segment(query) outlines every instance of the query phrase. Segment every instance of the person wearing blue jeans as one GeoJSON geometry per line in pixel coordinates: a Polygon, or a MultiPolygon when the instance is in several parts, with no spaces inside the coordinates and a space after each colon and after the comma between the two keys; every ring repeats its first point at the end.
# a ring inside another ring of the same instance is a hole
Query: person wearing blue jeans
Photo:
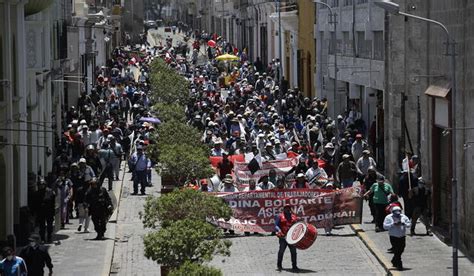
{"type": "Polygon", "coordinates": [[[147,179],[148,173],[151,169],[151,162],[150,160],[143,151],[143,146],[139,144],[136,148],[136,152],[132,154],[129,164],[131,166],[131,170],[133,174],[133,189],[134,191],[132,195],[138,194],[138,186],[140,183],[141,193],[143,195],[145,195],[145,189],[148,184],[148,180],[147,179]]]}

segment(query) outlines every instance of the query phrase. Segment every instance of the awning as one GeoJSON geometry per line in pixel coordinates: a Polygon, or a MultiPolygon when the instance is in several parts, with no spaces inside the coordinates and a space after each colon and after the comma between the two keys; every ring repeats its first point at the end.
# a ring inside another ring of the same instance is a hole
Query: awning
{"type": "MultiPolygon", "coordinates": [[[[281,12],[281,21],[283,29],[290,31],[297,32],[298,30],[298,14],[296,10],[292,11],[284,12],[281,12]]],[[[276,23],[278,23],[279,19],[279,16],[277,12],[276,12],[269,15],[270,19],[276,23]]]]}
{"type": "Polygon", "coordinates": [[[451,90],[451,84],[449,81],[443,80],[444,81],[439,81],[431,85],[426,89],[425,94],[426,95],[439,98],[446,98],[450,92],[451,90]]]}

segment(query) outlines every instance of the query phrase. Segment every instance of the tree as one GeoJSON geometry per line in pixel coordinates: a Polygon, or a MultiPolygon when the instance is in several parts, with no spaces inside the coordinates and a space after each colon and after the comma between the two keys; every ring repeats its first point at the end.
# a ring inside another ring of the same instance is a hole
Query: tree
{"type": "Polygon", "coordinates": [[[199,220],[205,222],[207,217],[211,217],[229,219],[232,213],[231,208],[220,198],[202,192],[189,189],[185,189],[181,190],[176,190],[171,193],[165,194],[160,197],[148,197],[144,206],[144,212],[140,214],[145,227],[156,229],[159,225],[162,227],[167,227],[178,220],[191,219],[199,220]]]}
{"type": "Polygon", "coordinates": [[[169,276],[184,276],[182,275],[191,276],[221,276],[223,275],[221,271],[219,269],[207,266],[202,265],[197,263],[190,262],[186,262],[178,268],[177,269],[173,269],[169,274],[169,276]]]}
{"type": "Polygon", "coordinates": [[[162,67],[158,61],[156,64],[152,65],[151,76],[151,80],[152,96],[154,100],[167,104],[178,104],[182,106],[186,105],[190,99],[189,88],[189,84],[187,80],[172,69],[162,67]]]}
{"type": "Polygon", "coordinates": [[[158,117],[163,122],[169,122],[173,121],[178,122],[182,122],[182,123],[186,122],[185,109],[182,105],[179,105],[175,103],[171,104],[158,103],[152,107],[152,110],[156,112],[158,117]]]}
{"type": "Polygon", "coordinates": [[[160,147],[159,144],[159,162],[157,165],[158,172],[163,176],[170,176],[173,180],[175,185],[184,185],[186,182],[191,180],[207,178],[211,176],[215,173],[210,164],[208,153],[200,147],[197,147],[191,144],[181,143],[177,144],[165,144],[160,147]]]}
{"type": "Polygon", "coordinates": [[[222,234],[219,229],[208,223],[200,220],[185,219],[174,222],[170,225],[159,230],[148,234],[144,236],[145,254],[146,257],[155,261],[160,264],[168,266],[172,268],[178,268],[187,261],[194,262],[200,264],[206,261],[211,261],[214,255],[220,255],[229,256],[231,242],[226,240],[221,240],[222,234]]]}

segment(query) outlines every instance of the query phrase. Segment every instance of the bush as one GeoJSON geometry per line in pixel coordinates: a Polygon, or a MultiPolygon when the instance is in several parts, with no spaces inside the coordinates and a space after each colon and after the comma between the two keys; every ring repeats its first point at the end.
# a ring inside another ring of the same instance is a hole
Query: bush
{"type": "Polygon", "coordinates": [[[197,263],[190,262],[186,262],[178,268],[173,270],[167,275],[172,276],[223,276],[222,272],[218,269],[211,267],[202,265],[197,263]]]}
{"type": "Polygon", "coordinates": [[[211,177],[215,173],[212,167],[211,167],[207,151],[203,150],[201,147],[197,147],[191,144],[162,144],[158,143],[159,151],[159,162],[156,167],[159,173],[163,176],[169,175],[173,180],[175,185],[179,186],[184,185],[187,181],[211,177]]]}
{"type": "Polygon", "coordinates": [[[189,88],[189,84],[187,80],[182,76],[173,70],[168,68],[164,68],[157,62],[152,68],[150,76],[152,92],[152,96],[153,100],[157,102],[161,102],[167,104],[177,104],[183,106],[187,104],[190,98],[189,88]]]}
{"type": "Polygon", "coordinates": [[[231,241],[221,240],[222,234],[219,229],[208,223],[198,220],[184,219],[173,223],[167,227],[163,228],[156,232],[150,233],[144,236],[145,254],[146,257],[155,261],[160,264],[168,266],[172,268],[178,268],[187,261],[194,262],[198,264],[211,260],[215,254],[229,256],[230,252],[229,248],[231,244],[231,241]]]}
{"type": "Polygon", "coordinates": [[[212,217],[229,219],[232,213],[231,208],[220,198],[202,192],[189,189],[185,189],[181,190],[176,190],[171,193],[162,195],[161,197],[151,197],[147,198],[144,208],[144,212],[141,214],[144,226],[150,228],[158,228],[158,221],[162,227],[167,227],[178,220],[189,219],[199,220],[205,222],[207,217],[212,217]]]}
{"type": "Polygon", "coordinates": [[[168,122],[175,121],[184,123],[186,122],[185,109],[184,107],[175,103],[171,104],[158,103],[152,107],[152,110],[157,112],[158,116],[162,122],[168,122]]]}

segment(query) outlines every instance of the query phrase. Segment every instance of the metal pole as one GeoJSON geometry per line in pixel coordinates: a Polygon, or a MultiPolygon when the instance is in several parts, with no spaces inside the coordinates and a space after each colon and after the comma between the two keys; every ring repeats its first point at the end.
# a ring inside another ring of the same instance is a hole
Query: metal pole
{"type": "Polygon", "coordinates": [[[457,92],[456,77],[456,41],[452,39],[446,26],[440,22],[430,19],[402,12],[398,12],[401,15],[409,17],[435,24],[442,28],[445,32],[447,40],[447,55],[450,56],[451,89],[451,130],[452,169],[452,203],[451,201],[452,212],[451,226],[452,232],[452,257],[453,275],[458,276],[459,272],[458,267],[459,228],[458,227],[459,223],[458,218],[458,208],[457,204],[458,200],[457,179],[457,156],[456,149],[457,145],[456,136],[456,96],[457,92]]]}
{"type": "Polygon", "coordinates": [[[456,61],[455,54],[456,44],[454,40],[450,41],[448,32],[448,54],[451,58],[452,87],[451,100],[451,104],[452,108],[451,112],[452,120],[452,151],[452,241],[453,275],[456,276],[458,275],[458,245],[459,241],[458,222],[458,210],[457,203],[458,199],[457,182],[457,166],[456,139],[456,91],[457,87],[456,82],[456,61]]]}
{"type": "Polygon", "coordinates": [[[278,30],[279,38],[279,61],[278,72],[279,92],[279,112],[280,118],[283,118],[282,109],[282,100],[283,94],[282,96],[283,91],[282,86],[282,79],[283,81],[282,74],[283,70],[282,69],[282,38],[281,17],[281,0],[276,0],[276,5],[278,13],[278,24],[279,32],[278,30]]]}

